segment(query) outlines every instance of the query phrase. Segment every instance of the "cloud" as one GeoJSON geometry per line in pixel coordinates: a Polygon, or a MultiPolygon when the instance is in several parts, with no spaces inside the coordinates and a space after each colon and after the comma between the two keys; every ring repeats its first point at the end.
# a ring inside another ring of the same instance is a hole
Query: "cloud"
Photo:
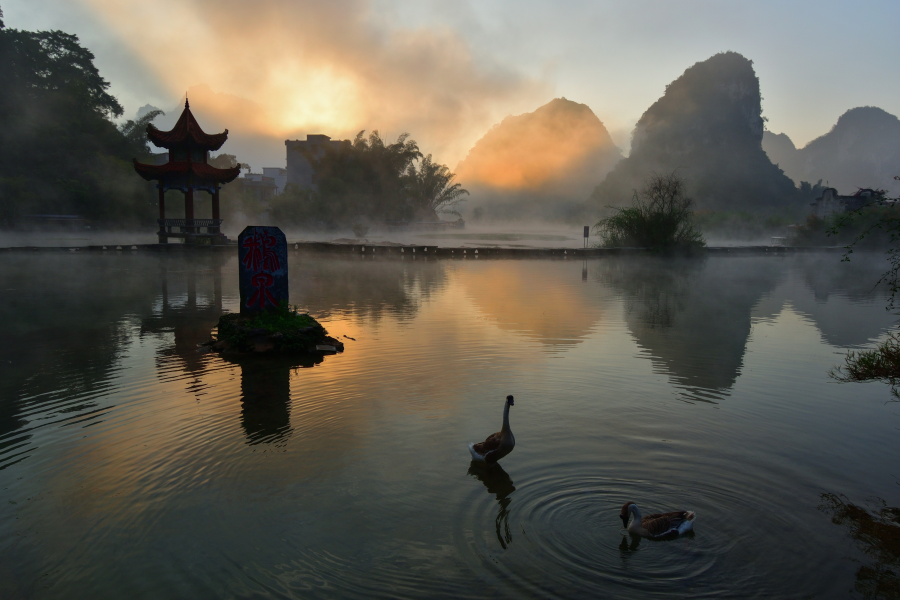
{"type": "Polygon", "coordinates": [[[532,105],[549,94],[546,84],[473,53],[472,48],[456,31],[438,26],[392,26],[389,13],[379,13],[371,0],[296,1],[264,0],[250,3],[236,0],[158,0],[152,3],[135,0],[83,0],[143,61],[176,98],[196,84],[206,84],[218,94],[206,94],[207,105],[197,106],[233,130],[277,139],[278,151],[283,153],[282,139],[319,132],[338,137],[350,137],[361,129],[377,129],[390,137],[408,131],[423,148],[445,162],[456,162],[488,127],[510,112],[532,105]],[[246,99],[249,103],[234,102],[228,95],[246,99]]]}

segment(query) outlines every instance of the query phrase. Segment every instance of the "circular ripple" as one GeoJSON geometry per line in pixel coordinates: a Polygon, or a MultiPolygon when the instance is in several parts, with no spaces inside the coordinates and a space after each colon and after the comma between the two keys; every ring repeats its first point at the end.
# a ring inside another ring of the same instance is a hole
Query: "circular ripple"
{"type": "Polygon", "coordinates": [[[750,590],[748,597],[774,593],[779,582],[761,580],[760,573],[777,572],[777,557],[757,556],[738,542],[745,539],[752,548],[754,537],[789,528],[789,518],[762,508],[736,481],[723,480],[720,487],[692,491],[681,485],[618,477],[608,468],[585,462],[550,465],[515,480],[499,467],[489,469],[473,464],[468,473],[484,485],[476,486],[463,498],[457,514],[459,549],[473,570],[491,587],[506,588],[509,593],[569,598],[602,591],[605,597],[653,597],[700,597],[732,594],[735,589],[750,590]],[[697,513],[697,531],[670,540],[647,540],[626,533],[619,516],[622,503],[631,500],[638,502],[646,513],[689,508],[697,513]]]}

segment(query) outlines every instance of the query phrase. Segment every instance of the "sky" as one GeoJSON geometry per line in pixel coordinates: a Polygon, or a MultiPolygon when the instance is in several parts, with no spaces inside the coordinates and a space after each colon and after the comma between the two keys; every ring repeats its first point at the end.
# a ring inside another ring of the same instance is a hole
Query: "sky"
{"type": "Polygon", "coordinates": [[[389,139],[407,131],[425,153],[454,168],[478,139],[506,116],[529,112],[559,96],[589,105],[626,154],[635,121],[686,68],[721,51],[737,51],[753,61],[761,86],[768,130],[789,135],[798,148],[828,131],[847,109],[870,104],[900,116],[900,35],[900,1],[809,1],[639,0],[624,2],[578,0],[326,0],[0,0],[7,27],[31,30],[59,29],[75,34],[95,53],[97,66],[131,119],[142,105],[151,104],[170,113],[158,125],[170,125],[178,115],[177,105],[189,89],[194,113],[207,131],[228,128],[232,134],[224,150],[255,167],[284,165],[284,141],[319,132],[340,139],[351,138],[359,131],[376,129],[389,139]]]}

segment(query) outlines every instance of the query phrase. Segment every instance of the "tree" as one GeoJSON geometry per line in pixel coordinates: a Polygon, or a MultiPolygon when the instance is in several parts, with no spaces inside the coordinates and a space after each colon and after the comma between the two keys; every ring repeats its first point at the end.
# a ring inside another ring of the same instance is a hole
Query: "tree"
{"type": "Polygon", "coordinates": [[[454,208],[465,200],[464,195],[469,195],[468,191],[462,188],[460,183],[451,183],[456,176],[447,166],[433,162],[431,153],[422,160],[417,170],[416,165],[410,165],[407,175],[409,182],[409,195],[418,217],[435,218],[440,213],[460,215],[454,208]]]}
{"type": "Polygon", "coordinates": [[[135,155],[135,146],[111,120],[124,112],[121,105],[108,91],[109,85],[93,64],[94,56],[75,36],[61,31],[30,32],[0,27],[0,188],[4,197],[0,207],[0,224],[13,224],[20,215],[30,213],[77,213],[96,222],[122,225],[127,223],[152,222],[154,214],[152,185],[135,176],[130,161],[135,155]]]}
{"type": "Polygon", "coordinates": [[[158,116],[166,114],[162,110],[154,109],[135,120],[129,120],[120,126],[119,130],[125,138],[135,158],[139,158],[146,157],[154,153],[150,147],[147,135],[147,126],[158,116]]]}
{"type": "Polygon", "coordinates": [[[412,211],[408,202],[407,173],[411,164],[421,156],[417,143],[406,134],[400,135],[395,143],[386,143],[377,131],[373,131],[367,138],[362,130],[352,142],[326,148],[321,154],[317,155],[307,150],[302,151],[315,170],[317,190],[315,199],[310,208],[314,209],[308,220],[333,226],[340,224],[346,225],[362,219],[378,221],[408,218],[412,211]]]}
{"type": "Polygon", "coordinates": [[[674,172],[665,175],[654,174],[647,179],[644,187],[640,192],[634,191],[632,207],[607,207],[613,210],[614,214],[597,222],[595,229],[606,246],[630,246],[669,249],[676,248],[687,249],[705,246],[702,235],[695,227],[693,221],[693,200],[685,195],[685,181],[674,172]]]}
{"type": "MultiPolygon", "coordinates": [[[[867,223],[863,230],[847,246],[842,260],[849,262],[854,248],[867,238],[880,231],[889,235],[888,247],[886,251],[890,267],[876,283],[876,287],[884,282],[890,291],[886,308],[890,311],[896,309],[897,294],[900,289],[900,214],[895,208],[900,198],[887,198],[885,190],[877,190],[874,200],[868,204],[844,215],[829,231],[829,235],[837,235],[844,229],[852,227],[856,221],[872,214],[871,208],[882,209],[875,212],[874,222],[867,223]],[[890,207],[887,211],[882,208],[890,207]]],[[[856,382],[872,380],[881,380],[891,385],[893,397],[900,399],[900,332],[895,331],[890,334],[887,340],[872,350],[849,351],[842,366],[831,369],[830,376],[840,382],[856,382]]]]}

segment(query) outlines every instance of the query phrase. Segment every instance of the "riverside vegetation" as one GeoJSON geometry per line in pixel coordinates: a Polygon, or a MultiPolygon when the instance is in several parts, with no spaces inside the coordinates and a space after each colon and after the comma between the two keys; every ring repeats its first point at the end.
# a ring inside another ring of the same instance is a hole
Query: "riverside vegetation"
{"type": "MultiPolygon", "coordinates": [[[[886,245],[889,268],[875,284],[886,284],[890,292],[886,310],[895,311],[898,291],[900,291],[900,214],[896,207],[897,198],[887,198],[885,191],[880,190],[877,198],[867,205],[836,218],[828,231],[828,235],[855,235],[847,246],[843,261],[849,261],[854,248],[870,246],[874,237],[886,245]]],[[[835,380],[842,382],[857,382],[873,380],[880,380],[890,384],[892,394],[896,399],[900,398],[900,334],[895,331],[873,350],[849,351],[843,365],[833,368],[830,374],[835,380]]]]}
{"type": "Polygon", "coordinates": [[[659,250],[692,250],[702,248],[705,244],[702,234],[694,223],[693,200],[685,194],[685,180],[674,172],[664,175],[653,174],[647,179],[643,188],[634,192],[631,207],[609,207],[615,213],[598,221],[594,228],[601,238],[602,245],[610,247],[632,246],[653,248],[659,250]]]}

